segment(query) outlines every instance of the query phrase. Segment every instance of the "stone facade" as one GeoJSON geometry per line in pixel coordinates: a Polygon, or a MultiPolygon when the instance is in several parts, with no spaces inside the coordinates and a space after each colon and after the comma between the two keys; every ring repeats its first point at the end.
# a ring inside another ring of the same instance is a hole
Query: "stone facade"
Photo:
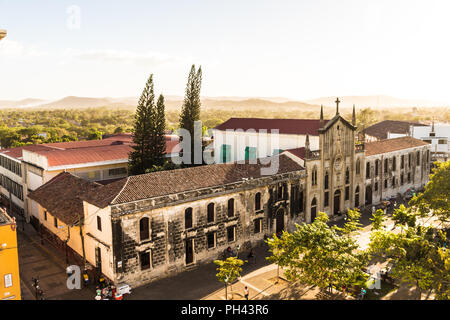
{"type": "Polygon", "coordinates": [[[291,201],[298,198],[298,182],[305,179],[305,171],[298,172],[245,181],[231,185],[157,198],[151,201],[145,200],[133,203],[111,206],[113,233],[113,246],[115,269],[118,281],[134,285],[139,285],[166,275],[189,269],[199,264],[212,261],[221,257],[226,248],[231,247],[234,252],[247,250],[263,240],[266,236],[282,230],[296,222],[302,221],[301,210],[291,207],[291,201]],[[141,240],[140,221],[146,218],[150,219],[149,237],[141,240]],[[208,222],[208,208],[214,205],[214,218],[208,222]],[[186,228],[186,210],[192,213],[192,222],[186,228]],[[144,254],[150,255],[150,265],[145,264],[144,254]],[[231,201],[233,209],[229,209],[231,201]]]}

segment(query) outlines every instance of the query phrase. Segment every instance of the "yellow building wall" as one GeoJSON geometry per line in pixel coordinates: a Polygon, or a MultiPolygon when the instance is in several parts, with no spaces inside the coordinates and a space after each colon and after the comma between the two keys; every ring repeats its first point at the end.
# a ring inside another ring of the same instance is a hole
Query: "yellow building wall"
{"type": "Polygon", "coordinates": [[[20,284],[19,265],[17,243],[17,236],[16,231],[11,229],[12,223],[0,225],[0,300],[21,300],[20,284]]]}

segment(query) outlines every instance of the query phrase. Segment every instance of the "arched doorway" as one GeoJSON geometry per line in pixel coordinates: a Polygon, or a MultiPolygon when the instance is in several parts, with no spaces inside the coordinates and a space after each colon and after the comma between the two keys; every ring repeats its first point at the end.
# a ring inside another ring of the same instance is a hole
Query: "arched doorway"
{"type": "Polygon", "coordinates": [[[355,206],[356,208],[359,207],[359,186],[357,186],[355,190],[355,206]]]}
{"type": "Polygon", "coordinates": [[[311,223],[314,222],[315,219],[317,214],[317,202],[316,198],[313,198],[312,202],[311,203],[311,223]]]}
{"type": "Polygon", "coordinates": [[[283,208],[279,208],[276,215],[276,233],[277,235],[283,231],[284,229],[284,220],[285,212],[283,208]]]}
{"type": "Polygon", "coordinates": [[[370,186],[366,186],[365,195],[365,204],[368,205],[372,204],[372,187],[370,186]]]}
{"type": "Polygon", "coordinates": [[[337,215],[340,211],[340,204],[341,192],[340,190],[336,190],[334,194],[334,214],[337,215]]]}

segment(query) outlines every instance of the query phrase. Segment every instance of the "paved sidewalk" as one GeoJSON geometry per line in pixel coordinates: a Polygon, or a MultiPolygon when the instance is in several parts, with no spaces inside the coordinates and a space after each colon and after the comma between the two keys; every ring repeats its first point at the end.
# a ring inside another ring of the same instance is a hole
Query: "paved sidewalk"
{"type": "MultiPolygon", "coordinates": [[[[134,300],[140,299],[149,300],[180,300],[184,299],[191,300],[197,300],[202,299],[211,293],[223,288],[222,284],[216,278],[216,270],[217,266],[212,262],[199,266],[192,270],[184,272],[152,282],[148,284],[137,288],[133,288],[131,296],[126,296],[125,299],[134,300]]],[[[243,265],[243,276],[270,264],[265,258],[269,255],[266,244],[253,248],[255,255],[255,259],[248,262],[243,265]]],[[[240,259],[246,260],[248,252],[243,252],[238,254],[240,259]]]]}
{"type": "Polygon", "coordinates": [[[68,289],[66,283],[67,279],[66,270],[65,255],[46,240],[42,246],[39,234],[35,231],[31,224],[23,223],[22,225],[21,218],[16,216],[17,226],[19,267],[21,282],[22,300],[35,300],[35,290],[32,284],[32,277],[39,277],[39,284],[44,293],[45,299],[52,300],[92,300],[95,296],[95,288],[91,287],[78,290],[72,290],[68,289]]]}

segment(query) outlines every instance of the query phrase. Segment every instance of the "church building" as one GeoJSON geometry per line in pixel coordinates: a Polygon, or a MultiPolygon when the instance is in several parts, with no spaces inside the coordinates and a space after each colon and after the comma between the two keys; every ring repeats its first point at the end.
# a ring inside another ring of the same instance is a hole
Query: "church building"
{"type": "Polygon", "coordinates": [[[214,138],[216,164],[130,176],[104,185],[84,179],[69,172],[62,173],[30,193],[29,197],[33,203],[43,232],[52,233],[73,250],[74,256],[86,261],[97,272],[102,274],[116,284],[128,283],[132,286],[138,286],[168,275],[187,270],[222,257],[223,252],[229,247],[237,254],[262,242],[265,238],[281,232],[295,230],[295,223],[311,223],[320,211],[326,212],[334,220],[350,208],[376,205],[388,197],[403,193],[412,188],[419,189],[427,183],[430,170],[430,144],[411,137],[403,137],[373,142],[364,142],[364,137],[357,137],[355,109],[350,122],[339,114],[339,99],[336,100],[336,115],[330,120],[323,119],[323,109],[318,120],[262,119],[231,119],[216,128],[214,138]],[[69,233],[61,232],[61,225],[73,230],[69,233]],[[276,169],[267,175],[269,166],[276,169]]]}

